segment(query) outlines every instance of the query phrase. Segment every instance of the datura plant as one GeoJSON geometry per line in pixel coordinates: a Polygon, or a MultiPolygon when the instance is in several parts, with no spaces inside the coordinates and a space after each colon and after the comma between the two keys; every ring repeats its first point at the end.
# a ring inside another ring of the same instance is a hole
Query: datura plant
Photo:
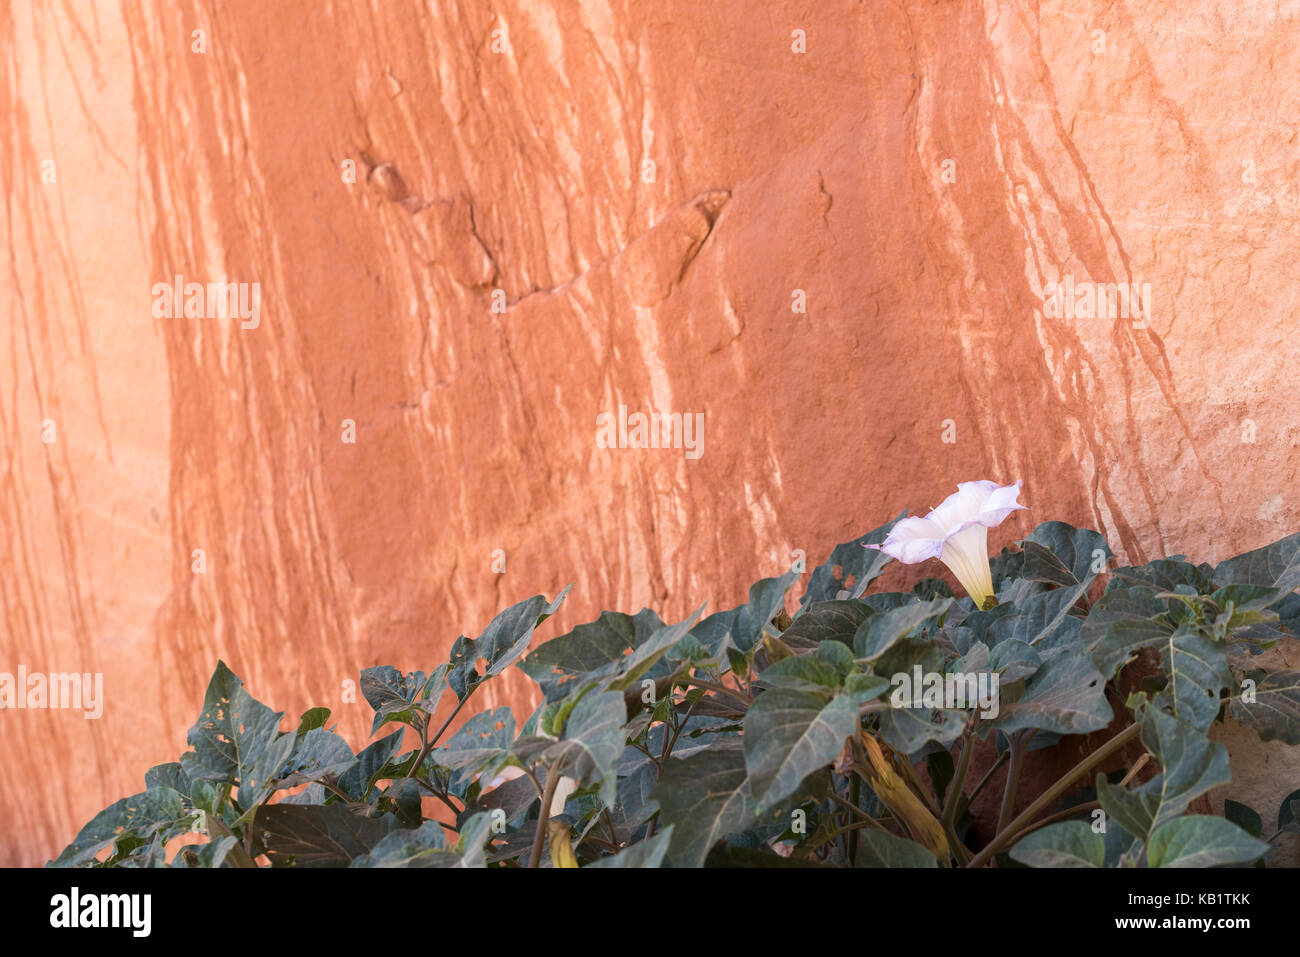
{"type": "Polygon", "coordinates": [[[1208,792],[1230,781],[1229,753],[1210,733],[1227,714],[1265,739],[1300,746],[1300,671],[1259,668],[1260,653],[1300,629],[1300,533],[1215,565],[1171,558],[1118,568],[1101,534],[1049,520],[989,561],[986,532],[1018,508],[1019,485],[971,482],[923,518],[901,517],[837,548],[811,575],[792,615],[786,601],[804,567],[755,583],[741,606],[668,624],[654,611],[607,612],[524,653],[563,599],[534,596],[499,613],[477,639],[461,636],[430,673],[375,666],[360,673],[359,690],[373,712],[372,741],[357,752],[330,724],[330,710],[313,707],[294,724],[254,698],[225,664],[218,662],[183,756],[146,772],[143,790],[100,811],[51,864],[76,867],[688,867],[711,866],[950,867],[1188,867],[1262,864],[1283,832],[1300,830],[1300,790],[1267,815],[1227,800],[1223,817],[1208,814],[1208,792]],[[520,725],[508,706],[472,712],[477,690],[514,665],[536,682],[541,703],[520,725]],[[932,577],[905,591],[868,591],[891,560],[915,564],[931,557],[949,566],[965,594],[932,577]],[[1083,756],[1057,780],[1023,773],[1027,764],[1061,768],[1064,755],[1083,756]],[[1051,747],[1063,749],[1053,763],[1025,756],[1051,747]]]}

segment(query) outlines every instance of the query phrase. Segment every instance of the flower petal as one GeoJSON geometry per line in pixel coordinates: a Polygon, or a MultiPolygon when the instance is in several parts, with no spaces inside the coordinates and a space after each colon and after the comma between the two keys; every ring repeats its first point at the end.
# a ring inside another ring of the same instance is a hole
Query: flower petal
{"type": "Polygon", "coordinates": [[[938,558],[942,553],[945,530],[927,518],[909,517],[901,520],[895,524],[883,544],[867,546],[884,552],[904,564],[915,564],[931,558],[938,558]]]}

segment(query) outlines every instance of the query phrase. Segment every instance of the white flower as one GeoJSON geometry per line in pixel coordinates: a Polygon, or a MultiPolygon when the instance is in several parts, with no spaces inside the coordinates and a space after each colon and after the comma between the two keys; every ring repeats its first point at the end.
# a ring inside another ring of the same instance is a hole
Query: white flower
{"type": "Polygon", "coordinates": [[[959,484],[958,491],[924,517],[908,517],[897,522],[881,545],[869,545],[906,564],[915,564],[931,558],[939,558],[953,573],[980,609],[991,603],[993,592],[987,545],[987,529],[998,525],[1014,510],[1027,508],[1016,501],[1022,485],[1020,479],[1007,487],[986,480],[959,484]]]}
{"type": "MultiPolygon", "coordinates": [[[[554,817],[562,813],[568,798],[577,788],[577,781],[567,776],[562,776],[556,785],[553,797],[549,816],[554,817]]],[[[507,766],[488,783],[489,790],[521,776],[525,773],[523,769],[516,766],[507,766]]]]}

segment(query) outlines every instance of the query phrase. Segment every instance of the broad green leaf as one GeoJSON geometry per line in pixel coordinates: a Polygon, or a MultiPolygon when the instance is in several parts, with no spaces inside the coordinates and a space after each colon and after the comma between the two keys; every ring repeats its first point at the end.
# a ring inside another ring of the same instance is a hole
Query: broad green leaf
{"type": "Polygon", "coordinates": [[[1224,807],[1224,817],[1244,830],[1253,837],[1258,838],[1262,837],[1263,825],[1261,816],[1247,805],[1225,798],[1224,807]]]}
{"type": "Polygon", "coordinates": [[[448,845],[443,828],[436,821],[426,820],[416,829],[399,828],[390,832],[375,844],[368,854],[358,855],[350,863],[351,867],[397,868],[454,867],[460,865],[460,855],[448,845]]]}
{"type": "Polygon", "coordinates": [[[913,755],[931,741],[947,746],[960,737],[968,716],[961,711],[953,709],[892,708],[879,714],[878,729],[879,737],[897,752],[913,755]]]}
{"type": "Polygon", "coordinates": [[[868,544],[880,545],[884,542],[893,526],[907,514],[905,509],[897,518],[849,542],[835,546],[827,562],[813,570],[806,592],[800,599],[800,605],[806,607],[811,603],[839,599],[850,599],[859,597],[893,559],[878,549],[866,548],[868,544]]]}
{"type": "Polygon", "coordinates": [[[1236,864],[1245,864],[1255,860],[1268,851],[1269,845],[1254,838],[1237,825],[1223,818],[1200,815],[1192,815],[1167,821],[1155,830],[1148,843],[1147,858],[1149,866],[1156,868],[1200,868],[1236,864]]]}
{"type": "Polygon", "coordinates": [[[257,805],[271,789],[274,775],[291,753],[295,742],[295,734],[279,732],[279,723],[285,713],[273,711],[247,693],[241,680],[228,669],[224,662],[219,662],[207,688],[203,710],[198,721],[187,733],[187,742],[194,750],[185,753],[181,759],[182,768],[192,780],[237,781],[239,785],[238,799],[245,810],[257,805]]]}
{"type": "Polygon", "coordinates": [[[1155,560],[1141,566],[1124,566],[1114,569],[1112,583],[1121,587],[1138,585],[1151,588],[1158,592],[1173,592],[1179,585],[1188,586],[1191,594],[1208,594],[1214,590],[1215,584],[1212,575],[1213,569],[1207,564],[1196,566],[1176,558],[1155,560]]]}
{"type": "Polygon", "coordinates": [[[649,609],[643,609],[634,616],[608,611],[602,612],[597,620],[579,625],[566,634],[545,642],[528,654],[517,666],[540,685],[547,700],[554,700],[565,696],[569,689],[565,686],[578,679],[588,679],[618,672],[626,663],[628,657],[666,626],[659,615],[649,609]]]}
{"type": "Polygon", "coordinates": [[[1162,656],[1168,681],[1165,690],[1155,698],[1154,704],[1174,715],[1180,722],[1206,733],[1221,709],[1220,692],[1233,681],[1228,667],[1226,647],[1196,629],[1183,625],[1162,646],[1162,656]]]}
{"type": "Polygon", "coordinates": [[[366,801],[379,773],[398,751],[405,733],[405,728],[399,728],[392,733],[368,746],[357,755],[357,764],[341,775],[338,784],[339,788],[354,800],[360,802],[366,801]]]}
{"type": "Polygon", "coordinates": [[[189,796],[193,783],[185,773],[178,761],[154,766],[145,774],[145,783],[146,789],[168,787],[177,791],[183,796],[189,796]]]}
{"type": "Polygon", "coordinates": [[[278,789],[291,787],[304,783],[336,778],[346,773],[357,761],[346,741],[341,735],[321,727],[315,727],[296,738],[292,753],[275,774],[274,786],[278,789]]]}
{"type": "Polygon", "coordinates": [[[1000,642],[991,650],[989,664],[990,668],[999,673],[1001,685],[1023,679],[1027,679],[1041,667],[1042,659],[1038,652],[1026,642],[1013,639],[1000,642]]]}
{"type": "Polygon", "coordinates": [[[631,845],[611,856],[603,858],[586,866],[596,868],[660,868],[668,851],[674,826],[670,824],[650,838],[631,845]]]}
{"type": "Polygon", "coordinates": [[[155,787],[116,802],[98,813],[77,835],[50,865],[54,867],[73,867],[90,863],[97,854],[123,837],[133,837],[146,845],[155,834],[161,834],[164,840],[190,829],[190,816],[186,813],[181,794],[169,787],[155,787]]]}
{"type": "Polygon", "coordinates": [[[427,711],[422,707],[416,707],[415,701],[427,681],[425,674],[419,671],[407,675],[390,666],[378,666],[365,669],[361,672],[360,691],[375,712],[371,733],[375,733],[386,724],[394,721],[412,725],[427,720],[427,711]]]}
{"type": "Polygon", "coordinates": [[[847,696],[836,697],[828,705],[820,695],[775,688],[758,696],[745,717],[743,741],[752,792],[762,810],[791,795],[806,777],[819,768],[832,762],[843,749],[846,739],[858,730],[858,706],[847,696]]]}
{"type": "Polygon", "coordinates": [[[754,819],[757,808],[749,790],[744,752],[740,746],[712,748],[683,759],[673,758],[665,763],[663,777],[651,793],[651,798],[658,803],[661,826],[673,825],[673,833],[669,843],[668,860],[674,867],[701,867],[714,844],[731,834],[746,829],[754,819]]]}
{"type": "Polygon", "coordinates": [[[319,707],[314,707],[302,713],[296,734],[300,737],[312,730],[324,727],[330,716],[331,712],[329,708],[319,707]]]}
{"type": "Polygon", "coordinates": [[[600,800],[607,805],[615,803],[618,783],[612,766],[625,749],[625,739],[622,728],[626,715],[626,708],[621,694],[613,692],[585,695],[573,709],[564,725],[561,740],[547,747],[544,753],[550,767],[559,767],[561,773],[578,781],[580,787],[600,783],[600,800]]]}
{"type": "Polygon", "coordinates": [[[1101,572],[1112,557],[1112,553],[1103,535],[1089,529],[1080,529],[1063,522],[1049,521],[1040,524],[1022,544],[1026,555],[1022,576],[1035,580],[1053,582],[1060,585],[1087,584],[1101,572]],[[1041,550],[1032,547],[1041,545],[1041,550]],[[1062,579],[1061,572],[1068,576],[1062,579]]]}
{"type": "Polygon", "coordinates": [[[1088,823],[1077,821],[1065,821],[1046,826],[1034,831],[1016,843],[1009,852],[1012,858],[1031,867],[1042,868],[1099,868],[1104,866],[1106,853],[1105,840],[1102,835],[1094,832],[1088,823]]]}
{"type": "Polygon", "coordinates": [[[1291,592],[1300,587],[1300,533],[1295,533],[1269,545],[1229,559],[1215,567],[1213,575],[1215,582],[1223,585],[1237,583],[1269,586],[1291,592]]]}
{"type": "Polygon", "coordinates": [[[939,865],[934,854],[919,844],[888,832],[869,827],[860,830],[858,840],[858,859],[855,866],[870,868],[935,868],[939,865]]]}
{"type": "Polygon", "coordinates": [[[356,858],[365,854],[394,827],[396,821],[390,814],[375,818],[365,817],[349,810],[339,803],[327,805],[288,805],[281,803],[261,808],[256,819],[257,828],[266,841],[268,857],[274,866],[321,867],[346,867],[356,858]]]}
{"type": "Polygon", "coordinates": [[[1222,744],[1210,741],[1200,733],[1179,723],[1171,716],[1151,706],[1143,706],[1139,712],[1143,744],[1162,766],[1161,773],[1135,790],[1126,790],[1107,783],[1101,774],[1097,779],[1098,799],[1107,815],[1134,837],[1145,841],[1161,824],[1182,814],[1193,799],[1230,780],[1230,771],[1227,752],[1222,744]]]}
{"type": "Polygon", "coordinates": [[[838,671],[810,654],[802,654],[783,659],[765,669],[759,676],[759,682],[766,687],[818,693],[828,699],[840,687],[841,677],[838,671]]]}
{"type": "Polygon", "coordinates": [[[1088,733],[1102,729],[1113,719],[1113,713],[1104,693],[1105,681],[1094,666],[1090,657],[1081,649],[1064,651],[1045,661],[1027,682],[1024,693],[1018,701],[1002,707],[993,726],[1004,733],[1031,728],[1066,734],[1088,733]]]}
{"type": "Polygon", "coordinates": [[[706,607],[707,602],[686,619],[673,625],[661,627],[632,653],[615,678],[608,682],[607,688],[617,691],[625,690],[646,675],[676,645],[686,637],[706,607]]]}
{"type": "Polygon", "coordinates": [[[856,633],[853,642],[854,650],[859,658],[873,661],[881,657],[899,641],[911,635],[931,621],[943,615],[953,605],[953,600],[944,598],[931,601],[915,601],[870,617],[863,622],[856,633]]]}
{"type": "Polygon", "coordinates": [[[1016,607],[1015,613],[1004,616],[992,623],[987,631],[988,643],[992,648],[1010,640],[1033,646],[1043,658],[1048,658],[1062,650],[1080,646],[1082,620],[1067,614],[1087,588],[1080,584],[1038,593],[1023,599],[1016,607]]]}
{"type": "Polygon", "coordinates": [[[726,611],[715,613],[692,627],[691,634],[708,652],[711,658],[720,659],[730,647],[744,654],[751,651],[762,636],[765,628],[774,616],[785,607],[785,595],[799,575],[789,572],[779,577],[763,579],[751,586],[747,603],[726,611]]]}
{"type": "Polygon", "coordinates": [[[516,734],[513,715],[509,707],[503,706],[493,710],[482,712],[468,719],[443,747],[436,749],[433,753],[434,762],[450,769],[474,773],[480,771],[490,763],[506,757],[516,734]]]}
{"type": "Polygon", "coordinates": [[[1236,694],[1231,698],[1230,712],[1236,720],[1255,729],[1262,741],[1279,739],[1290,745],[1300,744],[1300,670],[1282,670],[1269,673],[1262,670],[1253,670],[1242,676],[1254,682],[1254,701],[1244,701],[1241,693],[1236,694]]]}
{"type": "Polygon", "coordinates": [[[1092,647],[1092,657],[1098,671],[1108,680],[1113,677],[1143,648],[1162,646],[1175,631],[1175,627],[1162,619],[1135,617],[1143,608],[1117,593],[1108,601],[1104,596],[1084,623],[1082,637],[1084,645],[1092,647]],[[1090,630],[1103,630],[1095,644],[1090,639],[1090,630]]]}
{"type": "Polygon", "coordinates": [[[836,640],[852,647],[854,636],[859,626],[873,611],[870,606],[859,600],[831,600],[815,602],[805,606],[803,611],[781,635],[782,641],[796,651],[815,650],[824,640],[836,640]]]}
{"type": "Polygon", "coordinates": [[[543,595],[537,595],[516,604],[497,614],[477,639],[460,636],[451,649],[447,679],[449,685],[461,701],[487,678],[500,674],[525,652],[537,625],[555,613],[573,586],[569,585],[553,602],[548,603],[543,595]],[[483,675],[478,673],[477,663],[482,658],[486,663],[483,675]]]}

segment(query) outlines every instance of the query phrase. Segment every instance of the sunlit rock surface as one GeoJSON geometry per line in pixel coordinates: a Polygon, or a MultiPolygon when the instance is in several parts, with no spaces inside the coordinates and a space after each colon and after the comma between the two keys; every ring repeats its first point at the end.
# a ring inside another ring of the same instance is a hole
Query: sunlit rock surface
{"type": "MultiPolygon", "coordinates": [[[[565,607],[534,639],[550,638],[608,607],[680,617],[709,597],[715,609],[740,603],[750,584],[899,514],[934,506],[963,479],[1024,480],[1028,505],[993,535],[995,548],[1051,517],[1101,529],[1124,562],[1177,553],[1212,561],[1300,530],[1297,361],[1298,166],[1300,8],[1288,3],[851,3],[517,0],[326,6],[199,2],[110,4],[0,3],[5,269],[0,344],[0,670],[103,672],[106,702],[99,721],[68,710],[0,712],[0,864],[42,864],[101,806],[142,788],[145,768],[178,757],[216,660],[223,657],[259,698],[290,714],[327,704],[357,748],[370,728],[365,700],[344,701],[344,682],[372,664],[431,669],[462,630],[475,635],[503,605],[575,583],[565,607]],[[183,280],[259,284],[259,318],[155,318],[153,285],[183,280]],[[601,449],[596,418],[620,409],[704,415],[694,449],[601,449]],[[1044,302],[1054,284],[1136,284],[1148,312],[1091,320],[1044,302]]],[[[1231,791],[1269,816],[1300,778],[1293,752],[1239,740],[1231,791]]],[[[531,711],[531,683],[514,672],[482,697],[531,711]]]]}

